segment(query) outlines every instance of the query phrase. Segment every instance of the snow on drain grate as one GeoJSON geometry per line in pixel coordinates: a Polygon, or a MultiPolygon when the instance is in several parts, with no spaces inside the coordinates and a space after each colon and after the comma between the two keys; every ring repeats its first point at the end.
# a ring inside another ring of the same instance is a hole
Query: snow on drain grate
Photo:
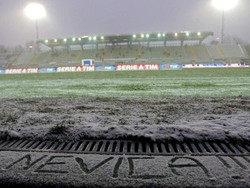
{"type": "Polygon", "coordinates": [[[11,140],[7,141],[0,141],[0,187],[11,186],[40,187],[113,187],[167,187],[250,187],[250,148],[249,144],[245,144],[221,142],[188,142],[184,143],[176,142],[146,142],[122,140],[85,140],[74,143],[43,141],[17,140],[11,140]]]}
{"type": "Polygon", "coordinates": [[[119,154],[138,155],[169,155],[176,154],[174,155],[189,154],[200,154],[198,155],[206,154],[250,154],[250,145],[244,144],[231,143],[223,142],[182,142],[184,143],[176,142],[151,142],[119,140],[85,140],[74,143],[45,141],[16,140],[10,140],[8,141],[0,141],[0,150],[10,150],[35,151],[57,152],[68,153],[74,153],[97,154],[114,154],[121,155],[119,154]]]}

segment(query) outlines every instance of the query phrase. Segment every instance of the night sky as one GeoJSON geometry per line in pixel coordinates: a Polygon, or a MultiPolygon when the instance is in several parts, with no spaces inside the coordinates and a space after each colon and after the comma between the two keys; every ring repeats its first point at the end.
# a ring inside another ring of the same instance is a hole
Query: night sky
{"type": "MultiPolygon", "coordinates": [[[[44,5],[47,13],[47,17],[39,21],[40,39],[71,37],[77,37],[85,35],[98,35],[127,34],[137,33],[158,32],[200,31],[212,31],[216,34],[208,40],[220,37],[222,12],[213,7],[210,0],[39,0],[44,5]]],[[[35,40],[35,22],[29,19],[25,16],[23,10],[30,0],[0,0],[0,45],[11,46],[21,45],[24,46],[27,41],[35,40]]],[[[225,13],[226,22],[225,23],[225,33],[227,37],[238,37],[246,42],[250,42],[250,26],[249,22],[250,16],[250,0],[240,0],[240,3],[232,10],[225,13]]]]}

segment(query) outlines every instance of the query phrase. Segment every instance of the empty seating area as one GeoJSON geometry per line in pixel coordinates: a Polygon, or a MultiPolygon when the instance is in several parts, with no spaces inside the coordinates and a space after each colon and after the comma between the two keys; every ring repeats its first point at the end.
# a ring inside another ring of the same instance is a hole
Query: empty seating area
{"type": "Polygon", "coordinates": [[[153,46],[141,45],[119,45],[101,46],[97,48],[93,46],[89,48],[77,49],[56,49],[52,52],[50,51],[34,53],[35,52],[23,52],[19,54],[0,53],[0,68],[21,67],[30,67],[53,66],[60,66],[81,65],[82,59],[94,59],[97,64],[103,65],[121,63],[159,63],[163,62],[168,63],[207,63],[214,62],[214,60],[222,60],[226,62],[235,62],[235,60],[245,59],[249,59],[249,56],[245,47],[240,45],[195,45],[173,46],[153,46]]]}
{"type": "Polygon", "coordinates": [[[17,64],[18,60],[21,55],[20,53],[1,53],[0,56],[0,68],[6,68],[14,66],[17,64]]]}
{"type": "Polygon", "coordinates": [[[193,48],[196,54],[196,59],[201,62],[206,62],[204,63],[211,61],[211,56],[210,56],[208,51],[207,46],[203,45],[197,46],[199,45],[195,45],[194,47],[193,45],[193,48]]]}
{"type": "Polygon", "coordinates": [[[207,46],[207,50],[209,55],[211,59],[224,59],[224,54],[220,47],[217,45],[210,45],[212,46],[207,46]]]}
{"type": "Polygon", "coordinates": [[[226,58],[244,58],[246,55],[244,51],[240,45],[221,45],[221,48],[223,52],[224,53],[226,58]]]}

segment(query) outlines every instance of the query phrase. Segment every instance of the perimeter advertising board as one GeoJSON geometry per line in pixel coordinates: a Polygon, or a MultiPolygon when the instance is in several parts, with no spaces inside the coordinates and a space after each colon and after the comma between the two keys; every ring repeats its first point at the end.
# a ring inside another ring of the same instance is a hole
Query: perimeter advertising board
{"type": "Polygon", "coordinates": [[[115,71],[116,69],[116,65],[109,65],[105,66],[96,66],[96,71],[115,71]]]}
{"type": "Polygon", "coordinates": [[[119,64],[117,65],[116,66],[116,71],[132,71],[147,70],[160,70],[160,64],[119,64]]]}
{"type": "Polygon", "coordinates": [[[170,64],[164,63],[160,65],[160,70],[182,70],[182,64],[170,64]]]}
{"type": "Polygon", "coordinates": [[[95,66],[60,66],[62,67],[57,67],[57,72],[84,72],[95,71],[95,66]]]}
{"type": "Polygon", "coordinates": [[[223,68],[238,67],[250,67],[244,64],[214,64],[210,63],[212,64],[183,64],[183,68],[223,68]]]}
{"type": "Polygon", "coordinates": [[[39,69],[39,73],[55,73],[57,71],[57,67],[40,67],[39,69]]]}
{"type": "Polygon", "coordinates": [[[5,69],[5,74],[25,74],[38,73],[39,68],[15,68],[11,69],[5,69]]]}
{"type": "Polygon", "coordinates": [[[0,74],[5,74],[5,70],[4,69],[0,69],[0,74]]]}
{"type": "Polygon", "coordinates": [[[224,67],[227,65],[225,64],[202,64],[199,66],[204,67],[224,67]]]}

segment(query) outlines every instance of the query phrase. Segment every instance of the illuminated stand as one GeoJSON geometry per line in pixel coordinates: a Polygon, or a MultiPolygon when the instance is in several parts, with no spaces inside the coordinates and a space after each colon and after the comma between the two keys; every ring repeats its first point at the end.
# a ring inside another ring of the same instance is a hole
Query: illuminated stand
{"type": "Polygon", "coordinates": [[[238,4],[238,0],[212,0],[212,5],[219,10],[222,11],[222,16],[221,33],[221,44],[225,43],[224,42],[225,30],[225,11],[227,11],[233,8],[238,4]]]}
{"type": "Polygon", "coordinates": [[[46,16],[46,12],[44,6],[41,4],[35,3],[31,3],[29,4],[28,4],[24,10],[25,15],[30,19],[35,21],[36,40],[35,43],[35,53],[39,50],[39,46],[38,42],[39,38],[39,33],[38,20],[44,18],[46,16]]]}

